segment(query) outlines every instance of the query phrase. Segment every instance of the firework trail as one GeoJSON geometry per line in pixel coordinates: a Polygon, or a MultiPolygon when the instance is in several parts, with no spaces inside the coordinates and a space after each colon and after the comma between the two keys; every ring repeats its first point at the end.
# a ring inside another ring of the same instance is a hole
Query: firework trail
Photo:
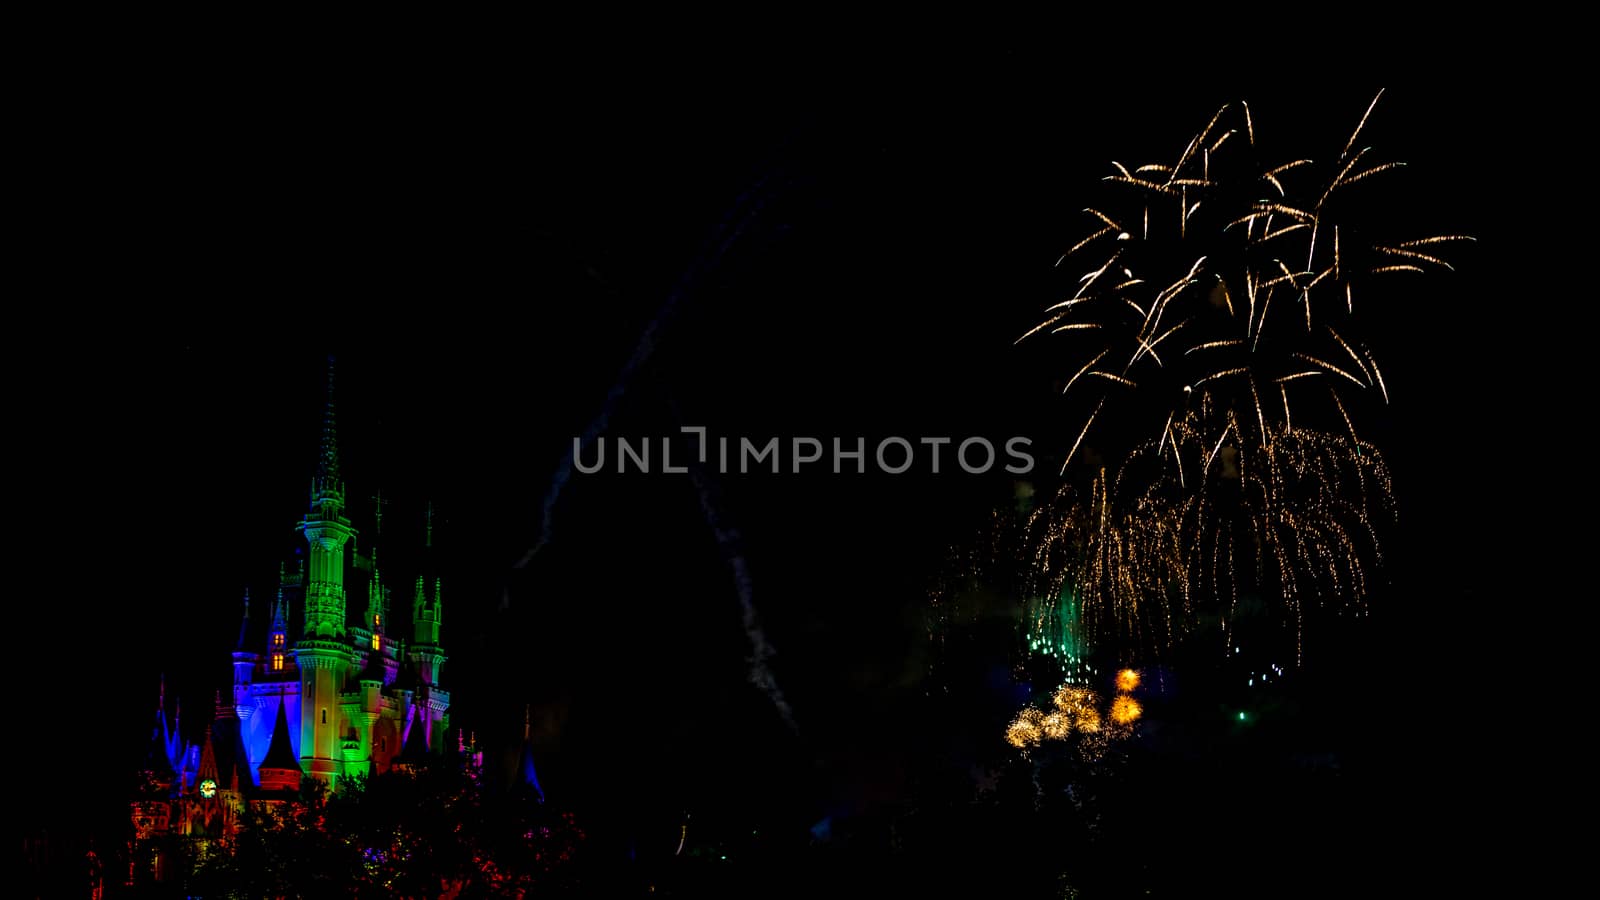
{"type": "Polygon", "coordinates": [[[614,411],[635,377],[647,364],[683,300],[694,292],[702,279],[711,273],[756,220],[772,196],[772,178],[768,176],[759,180],[737,198],[726,216],[716,227],[705,249],[684,273],[667,296],[657,314],[642,332],[633,352],[620,370],[595,417],[576,442],[564,452],[541,505],[540,533],[535,542],[514,565],[514,569],[526,568],[551,539],[555,506],[571,476],[576,454],[588,449],[606,428],[614,411]]]}
{"type": "MultiPolygon", "coordinates": [[[[576,442],[565,451],[541,505],[541,531],[536,541],[512,568],[525,569],[552,538],[555,506],[572,474],[575,458],[605,431],[616,408],[638,373],[646,366],[684,299],[692,295],[702,280],[715,269],[744,234],[755,224],[776,190],[774,177],[763,177],[738,197],[723,220],[717,225],[705,249],[680,278],[638,340],[634,350],[612,384],[598,413],[576,442]]],[[[716,490],[702,466],[690,466],[690,474],[700,500],[702,512],[734,576],[736,591],[742,607],[742,624],[751,644],[749,678],[771,701],[791,733],[799,731],[793,713],[766,662],[774,651],[762,630],[753,601],[753,589],[738,530],[725,524],[716,490]]]]}
{"type": "Polygon", "coordinates": [[[798,727],[793,712],[766,661],[775,653],[761,626],[753,598],[753,583],[742,548],[742,537],[737,529],[726,522],[718,491],[705,466],[695,463],[689,463],[689,474],[696,488],[704,516],[732,573],[742,610],[742,623],[751,647],[748,659],[750,682],[765,694],[791,732],[798,733],[798,727]]]}

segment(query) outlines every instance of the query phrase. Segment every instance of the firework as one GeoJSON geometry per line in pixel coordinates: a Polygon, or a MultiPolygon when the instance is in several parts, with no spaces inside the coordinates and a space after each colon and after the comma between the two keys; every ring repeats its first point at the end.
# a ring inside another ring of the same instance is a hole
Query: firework
{"type": "MultiPolygon", "coordinates": [[[[1298,659],[1304,616],[1313,605],[1338,603],[1363,610],[1370,589],[1368,569],[1382,562],[1381,525],[1393,520],[1392,487],[1386,463],[1370,444],[1306,429],[1276,431],[1266,443],[1213,444],[1185,420],[1167,427],[1183,468],[1163,465],[1164,451],[1153,441],[1137,449],[1116,471],[1099,473],[1086,493],[1068,486],[1030,516],[1026,537],[1032,583],[1025,590],[1037,599],[1030,607],[1029,622],[1050,624],[1063,615],[1073,616],[1076,633],[1116,647],[1131,656],[1172,645],[1207,616],[1215,616],[1230,647],[1242,595],[1251,593],[1286,624],[1298,659]]],[[[1137,686],[1138,674],[1125,672],[1137,686]]]]}
{"type": "Polygon", "coordinates": [[[1118,693],[1103,713],[1099,695],[1091,689],[1069,681],[1051,695],[1052,710],[1044,711],[1030,706],[1021,709],[1006,730],[1005,741],[1016,749],[1029,750],[1049,741],[1073,741],[1073,746],[1083,758],[1091,760],[1101,758],[1114,742],[1132,735],[1132,727],[1142,713],[1142,707],[1129,693],[1138,687],[1138,673],[1125,669],[1117,678],[1118,693]]]}
{"type": "Polygon", "coordinates": [[[1052,739],[1064,739],[1071,732],[1072,723],[1068,716],[1060,712],[1052,712],[1044,715],[1040,723],[1040,732],[1042,737],[1052,739]]]}
{"type": "Polygon", "coordinates": [[[1083,396],[1089,411],[1067,458],[1069,462],[1108,404],[1142,407],[1155,437],[1164,437],[1164,423],[1188,420],[1217,442],[1227,434],[1229,414],[1253,420],[1255,428],[1229,436],[1233,442],[1270,440],[1271,423],[1288,424],[1291,401],[1328,405],[1327,391],[1373,393],[1387,398],[1370,352],[1349,340],[1356,297],[1381,278],[1450,267],[1444,256],[1452,243],[1471,239],[1462,235],[1442,235],[1370,242],[1352,238],[1369,232],[1352,200],[1402,163],[1375,161],[1358,143],[1377,102],[1375,97],[1342,150],[1328,165],[1305,159],[1270,161],[1259,154],[1247,104],[1223,106],[1188,144],[1175,163],[1116,168],[1105,180],[1118,191],[1110,207],[1085,209],[1093,230],[1062,253],[1058,267],[1083,260],[1068,297],[1048,305],[1044,317],[1017,341],[1056,334],[1075,359],[1064,393],[1083,396]],[[1282,407],[1262,408],[1262,389],[1282,393],[1282,407]]]}
{"type": "Polygon", "coordinates": [[[1044,724],[1045,714],[1031,707],[1023,709],[1008,727],[1005,738],[1010,745],[1017,748],[1024,748],[1038,745],[1044,736],[1044,724]]]}
{"type": "Polygon", "coordinates": [[[1309,159],[1267,160],[1258,151],[1248,105],[1223,106],[1171,164],[1114,165],[1112,204],[1086,210],[1093,231],[1070,245],[1056,265],[1079,265],[1069,289],[1021,339],[1060,341],[1067,358],[1065,394],[1085,410],[1061,471],[1108,421],[1134,426],[1120,463],[1097,470],[1086,491],[1070,483],[1028,523],[1033,605],[1028,612],[1034,644],[1043,622],[1070,616],[1074,639],[1111,641],[1127,656],[1172,643],[1204,614],[1217,616],[1230,643],[1242,592],[1261,596],[1290,626],[1298,661],[1307,607],[1324,603],[1364,605],[1371,567],[1381,561],[1378,523],[1393,516],[1388,471],[1376,447],[1360,439],[1351,411],[1358,399],[1387,403],[1388,393],[1374,355],[1357,337],[1357,296],[1380,296],[1374,285],[1431,270],[1448,270],[1447,251],[1466,236],[1445,234],[1415,238],[1376,238],[1354,200],[1400,168],[1360,146],[1376,97],[1339,153],[1322,165],[1309,159]]]}
{"type": "Polygon", "coordinates": [[[1129,725],[1138,719],[1142,713],[1142,708],[1138,701],[1128,695],[1119,695],[1114,700],[1111,708],[1110,717],[1115,724],[1122,725],[1129,725]]]}

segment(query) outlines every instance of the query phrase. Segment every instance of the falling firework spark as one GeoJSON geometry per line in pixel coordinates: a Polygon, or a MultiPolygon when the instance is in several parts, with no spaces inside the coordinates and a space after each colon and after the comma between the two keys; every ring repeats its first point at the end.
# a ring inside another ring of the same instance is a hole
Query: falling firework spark
{"type": "Polygon", "coordinates": [[[1168,425],[1161,440],[1142,444],[1116,471],[1099,473],[1085,493],[1069,485],[1030,515],[1023,540],[1029,551],[1029,597],[1043,598],[1029,605],[1028,620],[1036,625],[1068,618],[1080,643],[1089,639],[1109,644],[1131,657],[1171,645],[1199,623],[1203,614],[1217,616],[1229,643],[1242,591],[1269,598],[1299,652],[1301,624],[1311,605],[1339,603],[1362,609],[1369,591],[1369,568],[1382,562],[1381,526],[1393,518],[1392,487],[1386,463],[1373,446],[1354,438],[1304,429],[1275,429],[1263,437],[1250,434],[1252,426],[1233,418],[1230,434],[1242,435],[1221,447],[1188,417],[1168,425]],[[1256,564],[1242,567],[1234,563],[1245,554],[1256,564]]]}
{"type": "Polygon", "coordinates": [[[1370,568],[1381,561],[1378,524],[1393,515],[1388,471],[1375,446],[1359,440],[1353,415],[1357,399],[1389,400],[1375,357],[1356,337],[1355,295],[1377,295],[1382,282],[1450,268],[1446,252],[1466,235],[1377,239],[1355,200],[1401,168],[1360,144],[1378,103],[1375,97],[1338,155],[1327,161],[1262,159],[1247,105],[1223,106],[1187,145],[1175,164],[1119,165],[1105,178],[1114,200],[1088,211],[1094,231],[1071,245],[1056,264],[1066,270],[1082,259],[1070,298],[1049,307],[1044,320],[1017,341],[1060,340],[1071,354],[1065,395],[1085,410],[1061,471],[1095,441],[1116,445],[1109,423],[1133,423],[1132,450],[1117,464],[1099,469],[1086,490],[1070,484],[1030,519],[1028,547],[1036,583],[1030,586],[1030,648],[1041,645],[1039,624],[1072,617],[1075,639],[1113,642],[1125,658],[1169,645],[1205,615],[1215,615],[1230,643],[1242,593],[1265,597],[1301,653],[1305,615],[1315,604],[1365,606],[1370,568]]]}
{"type": "MultiPolygon", "coordinates": [[[[1040,339],[1049,334],[1092,334],[1097,342],[1070,344],[1094,359],[1069,380],[1066,393],[1081,395],[1097,412],[1105,402],[1124,404],[1129,393],[1154,410],[1149,418],[1152,429],[1207,402],[1220,409],[1247,410],[1248,383],[1286,384],[1289,392],[1324,381],[1340,391],[1383,392],[1372,380],[1327,361],[1353,352],[1337,332],[1349,325],[1354,296],[1375,279],[1451,268],[1442,252],[1465,235],[1441,235],[1358,245],[1350,236],[1368,233],[1355,204],[1345,199],[1368,189],[1368,179],[1397,170],[1400,162],[1373,163],[1359,143],[1378,102],[1374,97],[1339,155],[1326,166],[1305,158],[1274,164],[1259,157],[1247,105],[1223,106],[1187,146],[1175,165],[1116,166],[1106,181],[1119,190],[1118,205],[1087,209],[1095,230],[1069,247],[1057,264],[1087,260],[1072,298],[1048,307],[1045,319],[1018,340],[1040,339]],[[1142,219],[1152,224],[1137,235],[1121,224],[1142,219]],[[1293,304],[1299,315],[1276,315],[1280,304],[1293,304]],[[1226,140],[1241,131],[1252,135],[1250,140],[1226,140]],[[1179,352],[1157,352],[1169,340],[1179,352]]],[[[1085,418],[1076,444],[1080,446],[1097,419],[1093,412],[1085,418]]]]}

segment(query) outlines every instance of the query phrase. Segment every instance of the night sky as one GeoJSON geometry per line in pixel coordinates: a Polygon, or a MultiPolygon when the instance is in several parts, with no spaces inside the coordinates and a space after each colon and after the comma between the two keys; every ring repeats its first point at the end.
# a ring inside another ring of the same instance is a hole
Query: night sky
{"type": "MultiPolygon", "coordinates": [[[[119,786],[138,761],[162,672],[194,729],[227,671],[244,588],[264,616],[279,561],[292,557],[316,455],[325,355],[337,355],[340,440],[353,517],[368,527],[373,492],[385,494],[384,569],[406,599],[426,502],[437,508],[454,719],[508,750],[531,703],[546,793],[585,816],[603,853],[660,853],[686,810],[721,828],[768,827],[801,834],[821,819],[868,821],[900,808],[950,747],[1000,741],[992,723],[938,717],[929,692],[982,696],[985,686],[942,684],[931,674],[926,595],[948,552],[1015,496],[1010,475],[718,475],[718,511],[738,541],[793,731],[749,676],[749,645],[732,573],[687,475],[574,475],[559,497],[546,545],[523,570],[513,566],[541,536],[541,508],[564,450],[600,413],[646,328],[655,328],[653,353],[610,405],[607,436],[660,436],[687,422],[729,436],[1031,436],[1046,485],[1072,435],[1048,352],[1011,347],[1061,287],[1051,262],[1086,229],[1081,213],[1110,163],[1172,157],[1222,102],[1248,99],[1261,137],[1290,155],[1335,154],[1376,89],[1184,84],[1107,91],[999,73],[976,81],[915,84],[886,79],[860,91],[755,99],[696,88],[583,91],[548,83],[514,99],[502,91],[341,89],[307,102],[268,83],[105,98],[60,150],[59,202],[43,218],[53,276],[38,298],[49,326],[14,333],[14,473],[28,499],[12,518],[13,564],[48,576],[30,580],[22,745],[34,756],[22,785],[42,824],[61,829],[126,815],[119,786]]],[[[1538,401],[1507,374],[1542,357],[1520,300],[1540,240],[1524,218],[1529,126],[1554,127],[1540,104],[1485,113],[1482,91],[1439,83],[1389,88],[1365,140],[1411,166],[1384,189],[1411,232],[1476,235],[1414,293],[1373,309],[1365,327],[1394,401],[1365,413],[1364,433],[1389,455],[1401,513],[1372,617],[1311,644],[1297,751],[1334,754],[1345,766],[1345,794],[1285,813],[1264,774],[1233,810],[1204,790],[1168,820],[1208,832],[1192,854],[1250,846],[1242,834],[1267,825],[1315,836],[1300,860],[1326,866],[1346,851],[1407,859],[1406,836],[1419,829],[1478,847],[1489,809],[1520,789],[1503,749],[1521,738],[1489,727],[1466,685],[1493,681],[1497,705],[1517,703],[1509,659],[1530,629],[1508,598],[1535,589],[1521,550],[1545,539],[1521,527],[1538,401]]],[[[1228,769],[1196,748],[1196,772],[1228,769]]]]}

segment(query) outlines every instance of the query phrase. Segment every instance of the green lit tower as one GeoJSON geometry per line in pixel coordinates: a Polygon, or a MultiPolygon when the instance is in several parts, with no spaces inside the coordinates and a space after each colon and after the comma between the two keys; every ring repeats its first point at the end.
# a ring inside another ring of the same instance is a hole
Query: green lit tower
{"type": "MultiPolygon", "coordinates": [[[[382,492],[372,496],[371,548],[358,548],[341,473],[336,423],[333,362],[330,358],[319,451],[307,510],[297,525],[308,546],[290,566],[279,565],[277,591],[269,610],[252,610],[249,590],[244,592],[237,636],[231,646],[232,691],[217,691],[214,718],[201,745],[183,742],[175,712],[169,726],[164,684],[150,750],[135,797],[131,797],[130,886],[163,881],[172,851],[184,841],[192,845],[182,858],[189,859],[210,840],[231,838],[249,819],[241,815],[247,806],[299,803],[302,776],[335,786],[342,777],[410,771],[443,754],[450,723],[451,694],[440,685],[446,657],[442,641],[442,590],[434,559],[434,514],[430,503],[425,520],[422,559],[412,561],[384,546],[384,565],[419,574],[409,618],[398,578],[393,596],[378,561],[378,544],[385,539],[382,492]]],[[[458,733],[457,744],[465,759],[467,742],[458,733]]]]}
{"type": "Polygon", "coordinates": [[[299,526],[309,545],[309,569],[304,594],[304,622],[302,636],[294,649],[301,676],[301,734],[299,749],[303,772],[331,784],[341,774],[343,754],[340,723],[340,697],[346,673],[360,661],[346,640],[345,545],[356,532],[344,514],[346,493],[340,476],[337,442],[333,360],[329,360],[326,401],[317,474],[312,483],[309,511],[299,526]]]}
{"type": "MultiPolygon", "coordinates": [[[[413,605],[413,642],[409,650],[409,658],[416,676],[415,702],[421,709],[423,716],[419,723],[424,729],[423,739],[429,749],[437,751],[442,743],[442,733],[448,726],[449,693],[439,686],[439,673],[446,659],[440,640],[442,613],[442,579],[436,576],[431,579],[418,575],[413,605]]],[[[425,567],[432,569],[433,539],[433,511],[431,503],[427,511],[424,540],[425,567]]]]}

